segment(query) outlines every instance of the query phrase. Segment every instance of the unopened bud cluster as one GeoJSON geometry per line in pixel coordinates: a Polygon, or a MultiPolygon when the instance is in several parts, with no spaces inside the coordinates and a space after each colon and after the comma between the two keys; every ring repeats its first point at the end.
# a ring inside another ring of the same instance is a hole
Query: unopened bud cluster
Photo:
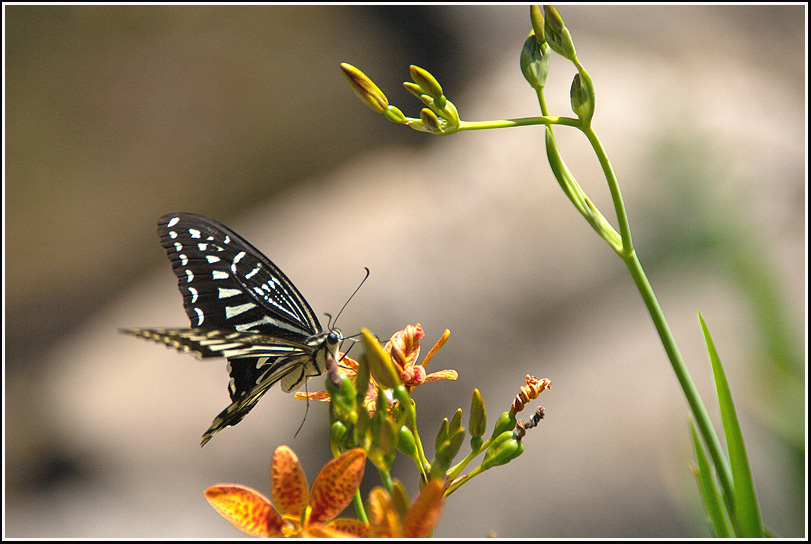
{"type": "Polygon", "coordinates": [[[440,135],[451,134],[457,131],[460,125],[460,119],[457,109],[445,96],[441,86],[434,76],[424,69],[414,65],[410,66],[410,74],[413,82],[407,82],[403,84],[406,89],[423,102],[426,107],[421,110],[418,118],[408,118],[395,106],[390,105],[385,95],[362,71],[347,63],[342,63],[341,68],[354,93],[374,111],[384,114],[390,121],[400,124],[404,124],[416,130],[440,135]]]}

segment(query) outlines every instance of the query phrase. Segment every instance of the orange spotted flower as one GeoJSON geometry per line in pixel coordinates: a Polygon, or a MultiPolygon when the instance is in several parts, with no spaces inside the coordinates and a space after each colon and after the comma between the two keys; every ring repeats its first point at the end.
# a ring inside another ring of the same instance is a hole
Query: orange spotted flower
{"type": "Polygon", "coordinates": [[[431,480],[425,486],[407,511],[403,512],[404,506],[401,501],[394,499],[383,487],[375,487],[370,493],[368,502],[370,529],[368,536],[372,538],[425,538],[430,537],[434,527],[439,519],[443,505],[444,487],[441,480],[431,480]]]}
{"type": "Polygon", "coordinates": [[[234,484],[222,484],[208,488],[204,495],[214,509],[239,530],[251,536],[264,537],[289,537],[293,536],[317,538],[342,537],[368,537],[369,525],[354,519],[344,518],[334,519],[351,501],[361,482],[365,468],[366,454],[362,448],[352,449],[329,462],[322,468],[309,491],[306,477],[295,453],[288,446],[280,446],[274,451],[271,467],[271,495],[273,502],[258,492],[248,487],[234,484]]]}
{"type": "MultiPolygon", "coordinates": [[[[422,326],[418,323],[414,325],[408,325],[405,329],[394,334],[383,348],[389,355],[399,375],[402,382],[410,393],[416,387],[421,384],[444,379],[456,380],[459,374],[454,370],[443,370],[429,374],[425,373],[425,367],[434,355],[445,343],[450,335],[450,331],[446,329],[443,335],[431,349],[420,365],[416,364],[420,350],[419,340],[425,336],[422,326]]],[[[377,393],[376,382],[372,376],[366,399],[364,403],[370,414],[374,412],[377,393]]],[[[358,362],[348,357],[344,357],[341,361],[339,369],[351,378],[355,376],[359,365],[358,362]]],[[[325,390],[309,393],[295,393],[296,398],[303,399],[329,401],[329,395],[325,390]]]]}

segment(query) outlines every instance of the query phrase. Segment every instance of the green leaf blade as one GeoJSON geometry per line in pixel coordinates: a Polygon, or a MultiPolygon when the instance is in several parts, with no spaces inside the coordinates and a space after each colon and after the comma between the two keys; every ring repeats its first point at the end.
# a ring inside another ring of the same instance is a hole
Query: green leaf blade
{"type": "Polygon", "coordinates": [[[743,438],[728,383],[717,352],[703,317],[699,311],[699,318],[710,358],[727,446],[734,487],[733,492],[734,517],[739,537],[752,538],[764,536],[759,507],[743,438]]]}

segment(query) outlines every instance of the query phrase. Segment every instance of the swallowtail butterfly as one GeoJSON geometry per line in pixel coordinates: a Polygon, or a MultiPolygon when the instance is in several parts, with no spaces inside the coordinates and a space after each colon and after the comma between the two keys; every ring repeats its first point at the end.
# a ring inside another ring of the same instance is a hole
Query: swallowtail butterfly
{"type": "Polygon", "coordinates": [[[232,230],[210,218],[192,213],[174,213],[163,216],[158,223],[159,238],[171,262],[192,329],[126,329],[121,332],[157,341],[184,352],[190,352],[200,358],[225,357],[228,361],[230,405],[217,416],[203,436],[201,445],[205,445],[218,431],[241,421],[270,387],[278,381],[285,392],[297,390],[308,378],[324,373],[328,354],[338,360],[338,348],[343,338],[338,328],[324,331],[310,306],[284,273],[259,251],[232,230]]]}

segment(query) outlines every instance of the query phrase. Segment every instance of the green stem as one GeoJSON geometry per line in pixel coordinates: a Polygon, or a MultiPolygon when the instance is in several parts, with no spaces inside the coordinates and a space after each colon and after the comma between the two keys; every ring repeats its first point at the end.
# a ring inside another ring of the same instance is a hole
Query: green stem
{"type": "Polygon", "coordinates": [[[547,125],[553,124],[579,127],[579,120],[566,117],[542,116],[540,117],[534,117],[515,119],[511,119],[487,121],[460,121],[458,131],[467,130],[480,130],[498,128],[508,128],[522,126],[547,125]]]}
{"type": "Polygon", "coordinates": [[[639,261],[636,252],[632,250],[630,254],[623,259],[631,274],[643,299],[678,380],[681,386],[694,417],[697,425],[715,465],[720,482],[724,490],[727,500],[731,500],[733,487],[730,469],[718,438],[696,387],[692,380],[662,311],[639,261]]]}
{"type": "Polygon", "coordinates": [[[381,479],[383,483],[385,488],[389,494],[393,494],[393,482],[389,470],[378,470],[381,479]]]}
{"type": "Polygon", "coordinates": [[[492,438],[482,443],[482,446],[476,451],[472,451],[461,461],[455,466],[450,468],[448,472],[448,479],[451,481],[455,480],[466,467],[469,463],[488,448],[492,439],[492,438]]]}
{"type": "Polygon", "coordinates": [[[415,442],[419,459],[418,466],[424,481],[428,482],[428,475],[430,471],[430,467],[424,452],[424,450],[415,424],[412,429],[411,429],[413,433],[415,438],[415,442]]]}
{"type": "Polygon", "coordinates": [[[363,505],[363,502],[359,488],[353,496],[353,503],[358,520],[368,525],[369,521],[363,505]]]}
{"type": "Polygon", "coordinates": [[[608,184],[614,206],[622,241],[623,257],[628,256],[633,252],[632,240],[626,212],[618,182],[612,166],[603,146],[596,133],[591,126],[583,130],[597,156],[602,168],[608,184]]]}

